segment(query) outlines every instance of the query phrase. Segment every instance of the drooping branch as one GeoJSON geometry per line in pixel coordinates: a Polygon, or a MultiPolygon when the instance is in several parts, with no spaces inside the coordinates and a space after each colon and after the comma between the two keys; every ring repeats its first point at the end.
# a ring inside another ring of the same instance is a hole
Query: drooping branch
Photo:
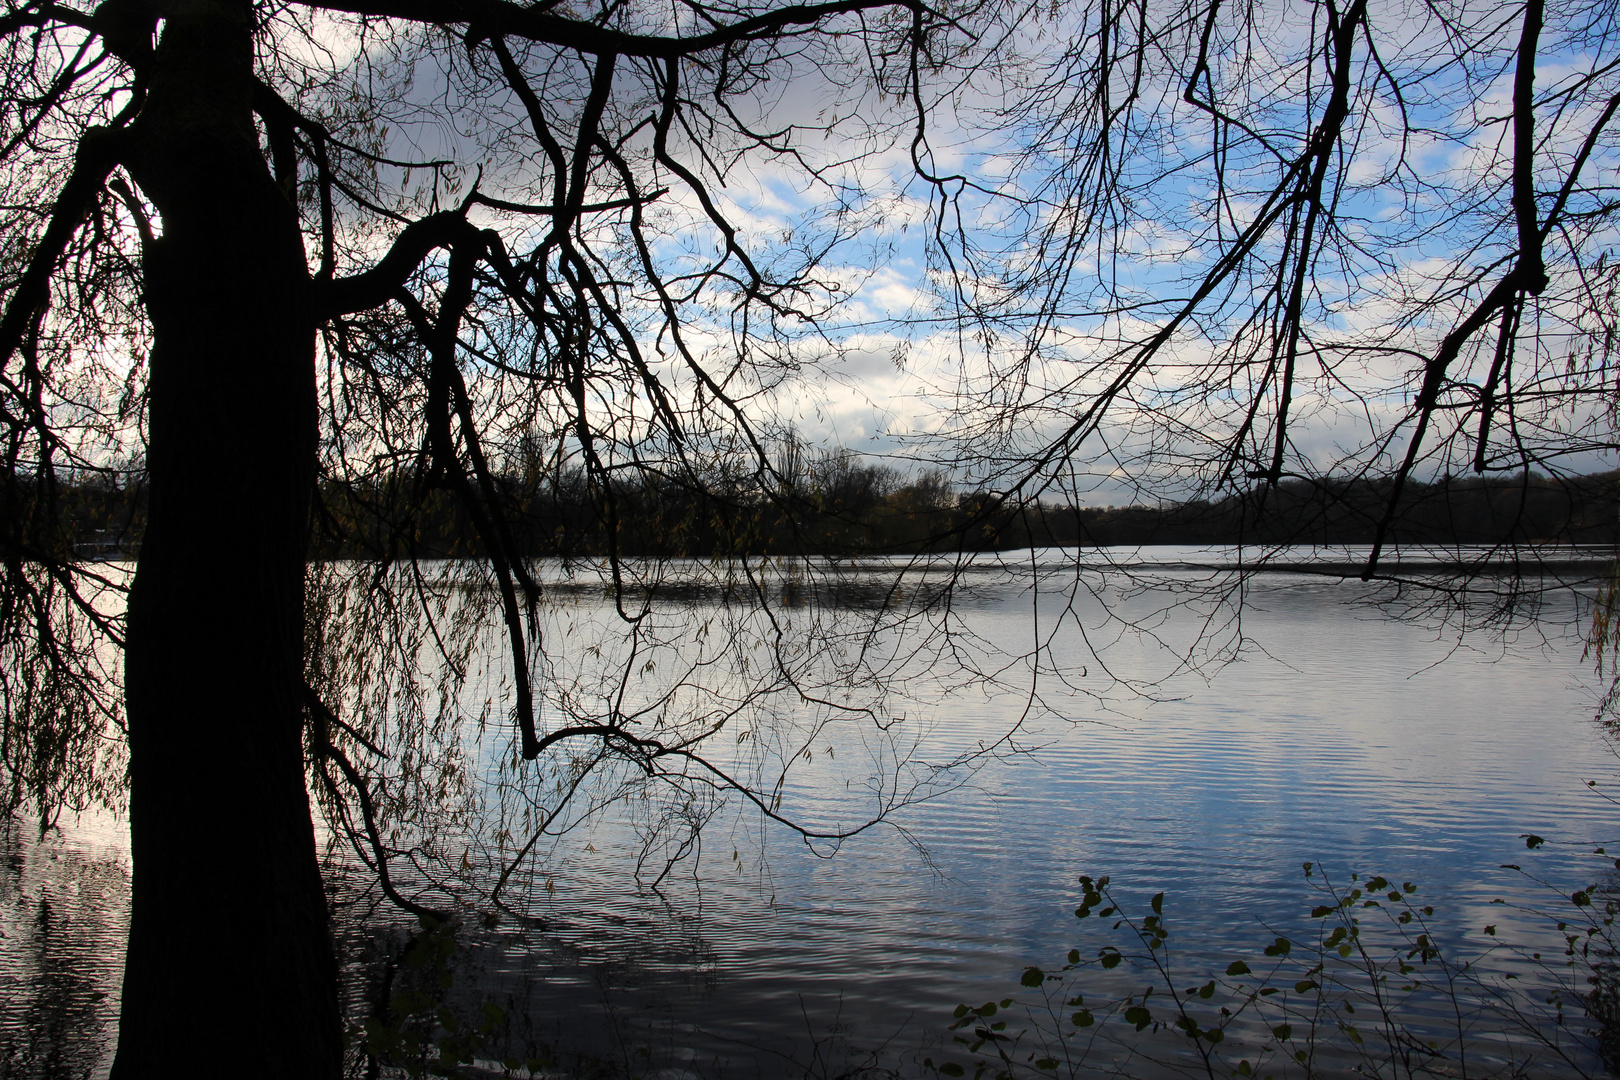
{"type": "Polygon", "coordinates": [[[1515,302],[1503,305],[1495,352],[1486,381],[1480,392],[1480,420],[1475,446],[1474,468],[1476,473],[1484,474],[1487,464],[1487,451],[1492,420],[1497,403],[1497,391],[1511,360],[1524,304],[1523,297],[1519,296],[1515,302]]]}
{"type": "Polygon", "coordinates": [[[46,229],[35,246],[0,319],[0,374],[4,371],[49,298],[50,280],[75,233],[98,197],[108,177],[119,162],[123,141],[121,128],[91,128],[81,137],[72,168],[51,209],[46,229]]]}
{"type": "Polygon", "coordinates": [[[840,842],[851,839],[872,828],[881,819],[871,819],[851,829],[820,831],[802,825],[780,812],[780,798],[768,798],[688,746],[663,744],[660,740],[636,736],[621,726],[610,724],[569,725],[548,733],[538,746],[544,749],[570,739],[598,739],[609,748],[633,761],[649,776],[658,775],[656,762],[664,758],[673,758],[695,766],[712,777],[723,789],[737,792],[766,818],[786,827],[806,841],[840,842]]]}
{"type": "Polygon", "coordinates": [[[1334,66],[1330,100],[1311,142],[1311,152],[1315,159],[1302,199],[1305,205],[1305,221],[1293,259],[1293,279],[1284,315],[1287,339],[1283,351],[1283,366],[1273,433],[1273,456],[1265,475],[1271,487],[1280,481],[1287,444],[1288,423],[1303,325],[1303,296],[1316,263],[1315,238],[1328,209],[1323,205],[1324,183],[1349,112],[1352,51],[1357,31],[1366,16],[1366,1],[1358,0],[1341,16],[1329,0],[1329,33],[1334,66]]]}
{"type": "MultiPolygon", "coordinates": [[[[1534,128],[1534,81],[1536,54],[1543,14],[1542,0],[1526,0],[1516,59],[1513,124],[1514,140],[1511,200],[1517,229],[1518,247],[1513,268],[1493,286],[1475,309],[1445,337],[1425,368],[1422,384],[1414,403],[1415,425],[1403,460],[1394,477],[1390,495],[1376,531],[1362,580],[1371,580],[1376,573],[1388,532],[1399,510],[1400,499],[1421,452],[1424,440],[1448,372],[1466,343],[1506,306],[1522,304],[1526,296],[1540,296],[1549,283],[1542,252],[1544,232],[1538,223],[1533,172],[1534,128]]],[[[1504,344],[1505,356],[1511,356],[1511,339],[1504,344]]]]}
{"type": "Polygon", "coordinates": [[[1521,290],[1532,296],[1540,296],[1548,284],[1542,249],[1543,234],[1538,216],[1534,175],[1534,86],[1536,53],[1543,22],[1544,0],[1525,0],[1514,80],[1512,187],[1511,198],[1519,241],[1518,261],[1515,269],[1521,290]]]}
{"type": "Polygon", "coordinates": [[[1553,205],[1540,229],[1541,237],[1544,242],[1561,220],[1564,210],[1581,174],[1601,135],[1620,107],[1620,92],[1609,97],[1601,114],[1588,133],[1567,174],[1553,205]]]}
{"type": "Polygon", "coordinates": [[[483,236],[476,233],[470,238],[453,243],[437,320],[431,321],[417,300],[401,288],[395,292],[428,347],[430,363],[426,417],[433,476],[441,478],[460,499],[485,545],[497,580],[513,661],[515,700],[513,714],[520,732],[523,758],[531,760],[538,754],[523,614],[513,578],[520,579],[530,608],[538,594],[500,520],[492,477],[479,449],[477,433],[456,361],[459,323],[472,300],[473,270],[486,245],[483,236]],[[452,415],[460,415],[462,435],[483,487],[482,498],[462,468],[455,449],[452,415]]]}
{"type": "Polygon", "coordinates": [[[427,916],[442,920],[448,917],[448,913],[419,904],[400,893],[394,883],[388,866],[390,851],[382,839],[370,786],[358,769],[331,739],[330,727],[340,727],[375,753],[373,746],[340,721],[315,690],[306,684],[303,689],[305,705],[310,718],[311,741],[319,766],[318,771],[330,797],[340,808],[347,802],[324,766],[329,762],[337,766],[359,803],[364,833],[371,852],[371,858],[366,860],[377,874],[379,884],[385,896],[403,910],[419,916],[427,916]]]}
{"type": "Polygon", "coordinates": [[[325,320],[377,308],[396,296],[405,282],[434,250],[450,247],[458,240],[467,240],[477,235],[478,230],[468,222],[464,208],[441,211],[408,224],[396,237],[388,252],[369,269],[355,275],[316,284],[316,317],[325,320]]]}
{"type": "Polygon", "coordinates": [[[817,4],[795,4],[748,17],[703,33],[677,37],[626,33],[592,23],[555,16],[542,7],[531,8],[500,0],[303,0],[313,7],[436,25],[460,24],[475,28],[477,36],[511,36],[597,55],[611,54],[664,59],[688,56],[728,45],[778,37],[800,27],[810,27],[839,15],[896,7],[927,13],[920,0],[838,0],[817,4]]]}

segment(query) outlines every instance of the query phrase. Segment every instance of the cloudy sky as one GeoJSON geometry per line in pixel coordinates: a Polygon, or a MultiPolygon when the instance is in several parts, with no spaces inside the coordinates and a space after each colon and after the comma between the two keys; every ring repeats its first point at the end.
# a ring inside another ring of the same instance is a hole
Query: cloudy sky
{"type": "MultiPolygon", "coordinates": [[[[1113,127],[1098,139],[1097,3],[1035,9],[1000,24],[964,64],[941,66],[922,87],[929,127],[919,158],[930,173],[961,177],[936,189],[921,179],[911,152],[916,109],[861,73],[859,41],[841,41],[786,59],[731,105],[733,116],[792,152],[741,149],[735,130],[675,145],[759,263],[791,267],[814,255],[806,304],[820,315],[779,345],[797,373],[748,403],[765,428],[790,426],[809,444],[948,464],[965,480],[1008,475],[1107,394],[1109,409],[1068,452],[1070,495],[1088,502],[1125,502],[1146,490],[1175,497],[1212,480],[1233,446],[1244,461],[1268,462],[1279,389],[1280,318],[1302,216],[1278,213],[1234,271],[1211,276],[1239,234],[1273,210],[1327,105],[1324,7],[1287,0],[1219,24],[1203,85],[1232,119],[1220,132],[1184,97],[1201,21],[1167,28],[1137,77],[1128,63],[1107,80],[1113,127]],[[1102,191],[1084,156],[1103,147],[1115,186],[1102,191]],[[1186,299],[1214,280],[1197,306],[1186,299]]],[[[1478,303],[1516,249],[1510,195],[1512,84],[1519,11],[1481,2],[1421,6],[1374,2],[1350,54],[1349,121],[1335,146],[1304,292],[1285,472],[1386,470],[1405,453],[1417,377],[1441,338],[1478,303]]],[[[1548,236],[1554,286],[1523,313],[1506,385],[1517,395],[1498,428],[1495,465],[1516,466],[1518,445],[1576,472],[1611,468],[1606,254],[1617,239],[1604,214],[1588,214],[1548,236]]],[[[546,182],[539,155],[491,156],[492,132],[522,123],[519,107],[495,94],[458,99],[466,80],[420,66],[391,120],[388,145],[402,156],[455,152],[466,184],[473,161],[484,162],[483,191],[532,202],[546,182]]],[[[1606,30],[1576,32],[1586,8],[1549,9],[1537,67],[1537,182],[1544,214],[1618,80],[1606,30]]],[[[1488,331],[1453,366],[1420,472],[1461,472],[1471,458],[1477,399],[1496,355],[1488,331]]],[[[724,244],[689,187],[674,181],[646,213],[655,256],[670,275],[714,264],[724,244]]],[[[685,343],[713,369],[725,370],[737,354],[734,312],[716,291],[686,309],[685,343]]],[[[1588,212],[1604,204],[1620,157],[1607,130],[1597,140],[1567,209],[1588,212]]],[[[340,71],[364,59],[351,29],[339,21],[317,28],[301,61],[340,71]]],[[[617,122],[628,127],[649,100],[649,74],[630,63],[615,78],[617,122]]],[[[644,347],[673,387],[684,383],[649,303],[644,347]]],[[[567,102],[589,73],[564,63],[547,69],[554,100],[567,102]]]]}

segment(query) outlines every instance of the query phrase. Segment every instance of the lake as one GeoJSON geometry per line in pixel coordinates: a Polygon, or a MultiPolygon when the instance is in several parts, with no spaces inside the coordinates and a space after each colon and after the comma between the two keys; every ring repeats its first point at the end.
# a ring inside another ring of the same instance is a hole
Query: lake
{"type": "MultiPolygon", "coordinates": [[[[946,1030],[956,1006],[1032,995],[1018,981],[1029,965],[1058,969],[1071,946],[1089,959],[1130,934],[1074,918],[1080,875],[1110,875],[1114,896],[1137,913],[1161,890],[1177,982],[1200,984],[1283,935],[1308,935],[1322,872],[1346,888],[1352,873],[1415,883],[1420,904],[1433,905],[1432,942],[1459,961],[1511,938],[1526,955],[1495,951],[1478,964],[1482,972],[1537,979],[1527,953],[1561,954],[1557,905],[1610,864],[1591,850],[1620,842],[1612,791],[1620,765],[1592,719],[1603,685],[1582,655],[1579,590],[1550,588],[1530,608],[1503,617],[1495,580],[1478,580],[1448,615],[1369,603],[1423,598],[1320,573],[1262,572],[1237,582],[1224,572],[1231,553],[1154,549],[1123,557],[1136,573],[1099,569],[1076,577],[1056,555],[970,569],[950,610],[948,649],[929,620],[847,635],[844,620],[868,620],[882,603],[821,612],[814,589],[779,608],[788,644],[809,625],[885,658],[884,720],[901,719],[899,743],[828,729],[781,787],[783,812],[808,825],[848,826],[894,791],[863,788],[871,775],[903,776],[924,798],[840,845],[808,844],[734,797],[692,809],[704,828],[687,844],[663,817],[617,802],[544,839],[505,896],[527,919],[471,920],[458,936],[455,1001],[468,1009],[495,1002],[504,1016],[486,1057],[543,1055],[565,1064],[590,1055],[640,1075],[833,1075],[864,1064],[918,1075],[922,1056],[971,1061],[946,1030]],[[953,774],[867,766],[899,745],[930,763],[993,748],[953,774]]],[[[128,893],[127,843],[116,820],[86,817],[36,839],[27,825],[11,830],[0,890],[0,1076],[102,1076],[110,1059],[128,893]]],[[[623,665],[624,653],[579,646],[609,636],[612,602],[588,583],[547,606],[547,679],[575,688],[623,665]]],[[[698,667],[669,659],[703,652],[690,620],[721,602],[702,592],[678,597],[637,648],[659,663],[624,700],[655,700],[698,667]]],[[[352,1009],[363,1013],[383,956],[409,921],[361,899],[339,921],[352,1009]]],[[[757,744],[773,719],[800,730],[817,712],[776,692],[750,701],[757,744]]],[[[1081,976],[1089,1001],[1142,989],[1130,964],[1081,976]]],[[[1129,1034],[1094,1046],[1088,1065],[1139,1074],[1129,1034]]],[[[486,771],[504,757],[493,734],[473,744],[486,771]]],[[[500,865],[468,838],[473,864],[500,865]]],[[[1597,1066],[1575,1048],[1568,1072],[1597,1066]]],[[[499,698],[498,674],[472,689],[499,698]]],[[[728,625],[732,634],[758,617],[745,611],[728,625]]]]}

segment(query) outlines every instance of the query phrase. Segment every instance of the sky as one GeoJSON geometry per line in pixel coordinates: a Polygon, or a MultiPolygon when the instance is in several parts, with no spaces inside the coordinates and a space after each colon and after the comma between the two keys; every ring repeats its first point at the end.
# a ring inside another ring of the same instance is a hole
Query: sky
{"type": "MultiPolygon", "coordinates": [[[[761,264],[791,265],[815,252],[808,298],[818,322],[781,326],[767,345],[788,370],[746,405],[762,432],[789,428],[810,445],[948,466],[963,483],[1009,481],[1029,454],[1070,426],[1141,353],[1134,347],[1165,328],[1235,235],[1265,212],[1272,189],[1324,113],[1323,8],[1292,0],[1260,9],[1258,24],[1219,23],[1204,84],[1234,119],[1221,136],[1183,96],[1200,24],[1170,25],[1172,8],[1146,9],[1168,25],[1138,79],[1126,64],[1107,82],[1114,127],[1095,143],[1101,87],[1093,77],[1098,5],[1085,2],[1026,10],[987,27],[974,67],[946,64],[925,79],[927,170],[961,177],[940,192],[920,178],[911,151],[916,109],[858,71],[864,58],[855,39],[827,41],[781,60],[697,138],[671,138],[672,152],[701,174],[716,206],[761,264]],[[1104,148],[1117,165],[1116,188],[1100,200],[1085,148],[1104,148]],[[778,154],[740,147],[731,120],[780,134],[778,154]],[[1065,214],[1102,205],[1114,218],[1067,234],[1065,214]],[[985,303],[984,319],[964,318],[963,299],[985,303]]],[[[1507,178],[1517,9],[1466,1],[1448,6],[1374,3],[1351,55],[1350,119],[1328,171],[1333,220],[1310,268],[1289,433],[1290,471],[1386,470],[1405,450],[1416,371],[1495,279],[1514,244],[1507,178]]],[[[1092,504],[1186,495],[1208,482],[1258,399],[1251,453],[1265,459],[1279,380],[1265,371],[1279,301],[1268,295],[1289,257],[1286,214],[1124,385],[1063,472],[1069,497],[1092,504]]],[[[1601,297],[1615,230],[1598,213],[1548,237],[1556,285],[1525,315],[1508,385],[1522,389],[1499,428],[1574,472],[1612,468],[1607,321],[1601,297]]],[[[513,99],[479,90],[459,56],[454,63],[419,61],[374,118],[390,155],[457,158],[461,182],[518,202],[549,199],[545,160],[515,139],[523,115],[513,99]]],[[[1550,9],[1537,66],[1537,178],[1544,213],[1617,79],[1607,25],[1576,31],[1596,9],[1574,5],[1550,9]]],[[[646,210],[653,258],[670,275],[714,265],[721,238],[692,191],[665,171],[647,170],[667,191],[646,210]]],[[[1437,451],[1455,418],[1454,451],[1423,462],[1420,473],[1461,472],[1471,454],[1472,403],[1493,359],[1488,334],[1459,361],[1443,400],[1457,407],[1430,430],[1437,451]]],[[[711,370],[728,371],[737,355],[736,313],[722,281],[684,307],[684,341],[711,370]]],[[[393,45],[382,37],[363,47],[350,22],[321,15],[296,57],[351,84],[393,45]]],[[[696,393],[644,287],[624,307],[658,373],[679,395],[696,393]]],[[[1596,143],[1568,208],[1601,208],[1620,158],[1608,131],[1596,143]]],[[[609,115],[627,129],[651,108],[646,71],[626,61],[617,72],[609,115]]],[[[565,128],[587,72],[569,60],[546,68],[547,105],[565,128]]],[[[610,214],[597,224],[604,251],[627,254],[610,214]]],[[[425,192],[434,172],[390,178],[425,192]]],[[[631,390],[606,388],[601,406],[611,411],[631,390]]],[[[523,231],[491,214],[519,251],[523,231]]],[[[646,152],[645,129],[624,146],[646,152]]]]}

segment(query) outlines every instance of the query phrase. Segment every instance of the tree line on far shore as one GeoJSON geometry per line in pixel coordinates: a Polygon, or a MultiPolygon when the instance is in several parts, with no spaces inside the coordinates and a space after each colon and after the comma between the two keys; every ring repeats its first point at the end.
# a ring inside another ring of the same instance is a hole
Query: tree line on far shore
{"type": "MultiPolygon", "coordinates": [[[[958,486],[942,469],[909,470],[842,452],[825,455],[767,497],[741,477],[730,483],[723,469],[699,484],[639,474],[607,491],[576,469],[498,476],[501,497],[515,509],[515,546],[530,557],[805,555],[836,557],[1044,547],[1233,544],[1355,545],[1371,542],[1390,495],[1389,480],[1293,479],[1212,500],[1089,508],[1044,500],[1021,502],[958,486]]],[[[1565,477],[1529,473],[1410,482],[1402,493],[1391,538],[1401,545],[1557,544],[1612,545],[1620,541],[1620,472],[1565,477]]],[[[478,557],[487,554],[462,505],[445,490],[422,491],[416,476],[402,472],[376,481],[323,485],[315,515],[315,557],[478,557]]],[[[80,556],[128,556],[138,550],[144,521],[145,488],[138,476],[130,482],[59,482],[57,536],[80,556]]],[[[8,488],[6,516],[14,522],[39,511],[37,485],[15,480],[8,488]]]]}

